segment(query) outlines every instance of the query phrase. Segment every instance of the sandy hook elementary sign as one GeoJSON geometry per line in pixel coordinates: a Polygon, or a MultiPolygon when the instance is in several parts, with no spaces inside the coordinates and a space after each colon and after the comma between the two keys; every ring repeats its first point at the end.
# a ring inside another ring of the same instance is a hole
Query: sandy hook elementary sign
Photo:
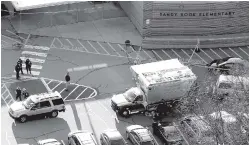
{"type": "Polygon", "coordinates": [[[232,16],[236,13],[234,12],[229,11],[225,12],[162,12],[158,13],[160,14],[160,17],[217,17],[228,16],[232,16]]]}

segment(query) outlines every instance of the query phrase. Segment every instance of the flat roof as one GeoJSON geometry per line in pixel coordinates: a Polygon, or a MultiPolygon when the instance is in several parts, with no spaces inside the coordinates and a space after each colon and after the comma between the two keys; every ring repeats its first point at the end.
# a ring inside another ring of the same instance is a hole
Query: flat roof
{"type": "Polygon", "coordinates": [[[11,2],[16,10],[18,11],[27,10],[33,9],[46,7],[60,5],[74,3],[81,2],[85,2],[83,1],[70,1],[54,0],[33,0],[31,1],[11,1],[11,2]]]}

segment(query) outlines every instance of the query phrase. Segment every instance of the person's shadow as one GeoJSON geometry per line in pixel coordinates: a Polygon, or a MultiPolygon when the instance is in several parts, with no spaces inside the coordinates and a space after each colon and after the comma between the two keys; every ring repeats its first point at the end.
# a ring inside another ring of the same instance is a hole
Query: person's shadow
{"type": "Polygon", "coordinates": [[[50,138],[53,138],[59,141],[63,140],[63,142],[68,142],[67,139],[68,134],[70,131],[69,125],[67,123],[64,119],[60,118],[47,118],[49,119],[37,120],[36,120],[24,123],[19,123],[17,122],[12,124],[12,130],[17,143],[18,144],[37,144],[37,141],[50,138]]]}

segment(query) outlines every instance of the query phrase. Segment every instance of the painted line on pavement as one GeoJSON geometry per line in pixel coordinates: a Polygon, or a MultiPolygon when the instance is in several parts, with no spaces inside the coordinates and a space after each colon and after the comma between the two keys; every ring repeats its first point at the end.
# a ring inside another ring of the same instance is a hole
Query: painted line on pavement
{"type": "MultiPolygon", "coordinates": [[[[44,63],[46,61],[44,59],[30,58],[29,56],[29,60],[32,62],[40,63],[44,63]]],[[[20,57],[21,60],[26,61],[27,57],[20,57]]]]}
{"type": "Polygon", "coordinates": [[[26,39],[22,37],[7,29],[6,30],[6,31],[24,40],[26,39]]]}
{"type": "MultiPolygon", "coordinates": [[[[35,71],[31,70],[31,74],[27,74],[27,72],[23,70],[23,73],[26,75],[32,75],[37,76],[41,73],[39,71],[35,71]]],[[[16,73],[15,69],[14,72],[15,73],[16,73]]],[[[21,75],[21,77],[22,77],[22,76],[21,75]]]]}
{"type": "Polygon", "coordinates": [[[210,49],[214,54],[220,58],[223,58],[219,55],[217,54],[219,53],[217,53],[212,49],[210,47],[210,49]]]}
{"type": "Polygon", "coordinates": [[[68,95],[64,98],[66,100],[77,88],[81,85],[77,85],[68,95]]]}
{"type": "Polygon", "coordinates": [[[64,141],[62,140],[61,139],[62,144],[65,145],[64,141]]]}
{"type": "Polygon", "coordinates": [[[22,51],[22,53],[20,54],[27,55],[32,55],[42,57],[47,57],[47,53],[36,52],[32,51],[22,51]]]}
{"type": "Polygon", "coordinates": [[[51,80],[46,84],[48,85],[53,81],[51,80]]]}
{"type": "Polygon", "coordinates": [[[88,98],[92,98],[93,96],[93,94],[95,94],[94,90],[89,96],[88,98]]]}
{"type": "Polygon", "coordinates": [[[230,50],[239,57],[242,58],[243,58],[243,57],[239,55],[239,54],[229,47],[230,50]]]}
{"type": "Polygon", "coordinates": [[[102,64],[98,64],[86,66],[83,66],[72,68],[67,69],[68,72],[79,71],[93,69],[103,68],[108,67],[108,64],[104,63],[102,64]]]}
{"type": "Polygon", "coordinates": [[[180,58],[182,57],[172,49],[171,49],[174,53],[175,54],[180,58]]]}
{"type": "Polygon", "coordinates": [[[50,48],[45,46],[37,46],[29,45],[25,45],[24,48],[31,49],[43,50],[47,51],[51,49],[50,48]]]}
{"type": "MultiPolygon", "coordinates": [[[[249,57],[249,54],[240,47],[238,48],[243,52],[249,57]]],[[[249,47],[247,45],[248,49],[249,49],[249,47]]]]}
{"type": "Polygon", "coordinates": [[[65,46],[63,44],[59,39],[60,38],[56,38],[59,42],[61,45],[61,47],[65,46]]]}
{"type": "Polygon", "coordinates": [[[200,48],[201,51],[212,60],[214,60],[211,56],[207,54],[204,50],[200,48]]]}
{"type": "Polygon", "coordinates": [[[191,49],[193,53],[195,53],[203,62],[207,64],[207,62],[197,53],[192,49],[191,49]]]}
{"type": "Polygon", "coordinates": [[[52,91],[56,88],[61,84],[64,83],[62,81],[58,83],[52,90],[52,91]]]}
{"type": "Polygon", "coordinates": [[[52,44],[54,44],[55,38],[54,38],[51,43],[50,46],[51,49],[53,47],[51,46],[56,47],[52,44]]]}
{"type": "Polygon", "coordinates": [[[77,39],[77,42],[87,51],[85,52],[89,52],[83,44],[77,39]]]}
{"type": "Polygon", "coordinates": [[[219,48],[219,50],[220,50],[229,57],[230,57],[230,55],[226,53],[223,49],[219,48]]]}
{"type": "Polygon", "coordinates": [[[76,100],[89,88],[85,87],[85,89],[77,96],[75,100],[76,100]]]}
{"type": "Polygon", "coordinates": [[[108,41],[107,43],[113,51],[119,55],[120,56],[121,56],[113,47],[108,41]]]}
{"type": "Polygon", "coordinates": [[[66,88],[63,88],[59,93],[61,94],[66,88]]]}
{"type": "Polygon", "coordinates": [[[68,39],[66,39],[71,46],[74,47],[74,46],[70,40],[68,39]]]}
{"type": "Polygon", "coordinates": [[[9,44],[11,44],[3,40],[0,40],[5,43],[9,44]]]}
{"type": "MultiPolygon", "coordinates": [[[[6,100],[10,95],[9,94],[4,98],[2,99],[6,100]]],[[[2,93],[2,95],[3,95],[3,94],[2,93]]]]}
{"type": "MultiPolygon", "coordinates": [[[[31,68],[34,69],[42,69],[43,66],[41,65],[34,65],[32,64],[31,68]]],[[[26,64],[22,64],[22,68],[26,68],[26,64]]]]}
{"type": "Polygon", "coordinates": [[[110,55],[110,53],[98,42],[97,42],[99,46],[100,44],[100,46],[106,53],[106,54],[110,55]]]}
{"type": "Polygon", "coordinates": [[[14,41],[18,43],[23,44],[23,43],[14,39],[9,37],[2,34],[2,36],[10,40],[14,41]]]}
{"type": "Polygon", "coordinates": [[[163,60],[153,49],[152,51],[153,53],[162,60],[163,60]]]}
{"type": "Polygon", "coordinates": [[[134,57],[131,57],[129,53],[119,44],[118,45],[123,51],[125,53],[130,57],[132,58],[134,57]]]}
{"type": "Polygon", "coordinates": [[[143,52],[152,60],[154,60],[154,58],[149,55],[146,51],[147,50],[142,49],[143,52]]]}
{"type": "Polygon", "coordinates": [[[97,52],[95,53],[99,53],[95,47],[88,41],[87,41],[90,46],[97,52]]]}
{"type": "Polygon", "coordinates": [[[0,94],[3,95],[7,92],[7,88],[3,93],[0,94]]]}
{"type": "Polygon", "coordinates": [[[182,52],[190,58],[191,57],[187,52],[182,49],[181,50],[182,52]]]}
{"type": "Polygon", "coordinates": [[[166,56],[167,54],[167,58],[168,56],[171,60],[171,56],[167,53],[165,53],[167,52],[162,49],[162,51],[166,56]]]}
{"type": "Polygon", "coordinates": [[[1,48],[4,48],[5,46],[3,43],[1,48]]]}

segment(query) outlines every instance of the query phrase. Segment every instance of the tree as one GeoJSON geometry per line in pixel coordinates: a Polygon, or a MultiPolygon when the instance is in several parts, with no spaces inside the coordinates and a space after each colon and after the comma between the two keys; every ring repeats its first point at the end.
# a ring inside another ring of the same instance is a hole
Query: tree
{"type": "MultiPolygon", "coordinates": [[[[215,144],[235,145],[248,144],[247,142],[249,137],[249,89],[248,91],[249,86],[245,87],[245,82],[243,81],[247,81],[243,79],[239,79],[241,75],[246,77],[247,73],[242,74],[240,69],[236,69],[230,72],[232,76],[233,74],[235,79],[239,80],[239,83],[233,83],[236,81],[232,80],[231,81],[235,89],[231,95],[225,96],[217,94],[216,90],[218,89],[216,83],[218,76],[211,73],[207,73],[205,78],[201,81],[196,82],[187,95],[181,99],[178,108],[181,114],[194,114],[197,116],[204,116],[204,118],[200,117],[201,120],[206,123],[207,126],[210,126],[212,139],[217,143],[215,144]],[[228,116],[224,116],[224,111],[229,112],[230,116],[231,115],[235,117],[236,121],[229,121],[230,118],[228,116]],[[215,116],[209,115],[215,112],[215,116]]],[[[206,141],[200,140],[201,144],[205,144],[206,141]]],[[[189,133],[183,130],[187,134],[189,133]]]]}

